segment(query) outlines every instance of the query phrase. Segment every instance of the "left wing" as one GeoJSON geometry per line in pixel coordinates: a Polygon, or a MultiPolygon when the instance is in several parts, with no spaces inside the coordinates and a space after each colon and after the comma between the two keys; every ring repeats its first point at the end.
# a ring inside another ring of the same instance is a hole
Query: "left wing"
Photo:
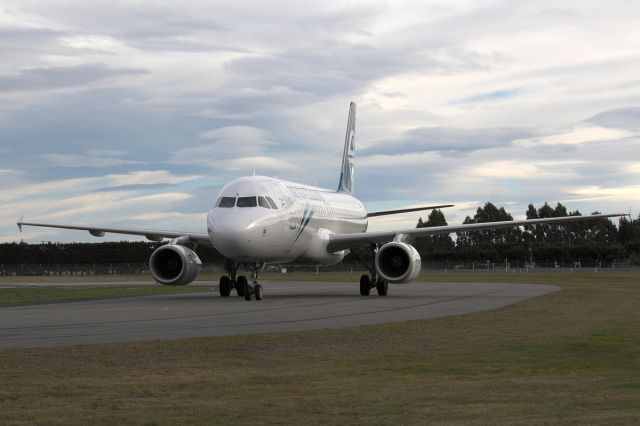
{"type": "Polygon", "coordinates": [[[585,216],[572,216],[512,221],[491,222],[418,228],[414,228],[396,231],[386,231],[363,233],[341,234],[331,234],[327,249],[328,252],[336,252],[341,250],[348,249],[367,244],[387,242],[393,240],[399,236],[407,236],[410,238],[417,238],[436,235],[448,234],[457,232],[531,225],[546,223],[571,222],[575,221],[599,219],[604,218],[628,216],[624,213],[617,213],[613,214],[600,214],[585,216]]]}
{"type": "Polygon", "coordinates": [[[102,237],[107,233],[111,233],[143,236],[152,241],[161,241],[165,238],[172,238],[187,237],[194,242],[202,244],[211,245],[209,234],[174,231],[151,229],[129,228],[91,226],[87,226],[37,223],[24,222],[21,217],[17,224],[21,232],[23,226],[30,226],[54,228],[78,230],[83,230],[87,231],[92,235],[98,237],[102,237]]]}
{"type": "Polygon", "coordinates": [[[452,207],[455,205],[450,204],[448,205],[426,206],[424,207],[410,208],[395,210],[381,211],[368,213],[366,217],[375,217],[379,216],[397,214],[411,212],[426,210],[438,209],[452,207]]]}

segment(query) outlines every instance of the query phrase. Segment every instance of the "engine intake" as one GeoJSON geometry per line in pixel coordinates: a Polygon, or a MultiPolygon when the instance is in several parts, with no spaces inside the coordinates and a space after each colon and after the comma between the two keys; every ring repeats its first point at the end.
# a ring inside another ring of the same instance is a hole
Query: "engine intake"
{"type": "Polygon", "coordinates": [[[375,257],[375,265],[378,275],[386,281],[390,283],[407,283],[413,281],[417,277],[421,270],[421,259],[418,253],[414,247],[406,243],[400,242],[389,242],[381,247],[375,257]]]}
{"type": "Polygon", "coordinates": [[[173,286],[186,285],[194,281],[200,272],[202,267],[201,261],[195,252],[188,248],[183,246],[172,244],[168,244],[158,248],[152,253],[149,264],[151,274],[156,281],[163,285],[173,286]]]}

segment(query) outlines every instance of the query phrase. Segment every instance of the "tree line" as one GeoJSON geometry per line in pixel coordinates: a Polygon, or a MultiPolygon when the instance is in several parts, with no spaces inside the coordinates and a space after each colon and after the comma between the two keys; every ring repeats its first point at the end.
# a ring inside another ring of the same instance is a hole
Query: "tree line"
{"type": "MultiPolygon", "coordinates": [[[[415,245],[424,262],[501,263],[505,261],[518,262],[522,265],[533,262],[555,262],[566,264],[573,262],[627,261],[640,266],[640,215],[637,219],[621,218],[618,227],[608,219],[601,219],[561,224],[528,226],[524,228],[507,228],[461,232],[454,238],[450,235],[441,235],[416,239],[415,245]]],[[[0,264],[104,264],[143,263],[148,262],[152,252],[163,243],[150,242],[60,243],[46,242],[41,244],[9,243],[0,244],[0,264]]],[[[465,217],[464,224],[499,221],[510,221],[514,218],[502,207],[498,208],[490,202],[478,208],[474,217],[465,217]]],[[[545,218],[582,215],[579,211],[569,211],[559,202],[554,209],[546,203],[539,208],[529,205],[526,214],[527,219],[545,218]]],[[[448,224],[442,210],[432,210],[426,220],[419,219],[416,227],[444,226],[448,224]]],[[[215,249],[200,245],[195,250],[204,263],[222,264],[223,258],[215,249]]],[[[344,260],[356,262],[355,256],[351,255],[344,260]]]]}
{"type": "MultiPolygon", "coordinates": [[[[146,263],[155,249],[164,244],[160,242],[123,242],[85,243],[58,243],[46,242],[38,244],[16,243],[6,243],[0,244],[0,264],[8,265],[13,264],[103,264],[146,263]]],[[[202,245],[196,248],[196,252],[203,262],[213,263],[222,262],[223,258],[217,251],[209,247],[202,245]]]]}
{"type": "MultiPolygon", "coordinates": [[[[640,266],[640,216],[632,220],[626,217],[621,218],[618,226],[608,219],[599,219],[567,223],[530,225],[523,228],[506,228],[461,232],[457,233],[456,240],[449,235],[443,235],[421,238],[416,241],[416,247],[423,259],[444,260],[467,262],[491,262],[518,261],[522,264],[545,261],[551,261],[565,264],[575,262],[595,263],[599,261],[628,260],[640,266]]],[[[479,207],[473,217],[467,216],[463,223],[467,224],[500,221],[513,221],[513,216],[502,207],[498,208],[488,201],[483,207],[479,207]]],[[[578,210],[570,211],[559,202],[554,208],[546,203],[538,208],[530,204],[526,212],[526,219],[547,218],[582,215],[578,210]]],[[[416,227],[444,226],[448,224],[442,210],[432,210],[426,221],[420,218],[416,227]]]]}

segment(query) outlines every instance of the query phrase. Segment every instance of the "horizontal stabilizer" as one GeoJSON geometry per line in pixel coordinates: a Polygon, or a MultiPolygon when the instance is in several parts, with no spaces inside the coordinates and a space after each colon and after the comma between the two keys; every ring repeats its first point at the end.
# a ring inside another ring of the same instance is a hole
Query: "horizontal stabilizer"
{"type": "Polygon", "coordinates": [[[455,205],[438,205],[436,206],[429,206],[413,208],[401,209],[397,210],[393,210],[374,212],[368,213],[366,217],[374,217],[388,215],[404,213],[417,211],[437,209],[451,207],[455,205]]]}

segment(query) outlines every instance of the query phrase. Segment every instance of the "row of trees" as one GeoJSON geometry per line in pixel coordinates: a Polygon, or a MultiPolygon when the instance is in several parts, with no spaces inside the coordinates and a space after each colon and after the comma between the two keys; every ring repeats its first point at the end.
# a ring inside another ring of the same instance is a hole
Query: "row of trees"
{"type": "MultiPolygon", "coordinates": [[[[525,262],[542,261],[574,262],[578,261],[589,262],[631,259],[635,263],[640,264],[640,216],[633,220],[622,217],[618,226],[608,219],[587,220],[569,223],[532,225],[521,228],[506,228],[463,232],[459,232],[455,241],[449,234],[424,238],[416,241],[416,246],[423,259],[472,261],[479,262],[502,262],[507,259],[525,262]]],[[[478,208],[474,217],[465,217],[464,224],[500,221],[512,221],[514,217],[502,207],[498,208],[491,203],[487,203],[482,207],[478,208]]],[[[568,216],[582,216],[579,211],[567,211],[566,207],[559,202],[554,209],[546,203],[540,208],[529,205],[526,214],[527,219],[549,218],[568,216]]],[[[420,218],[416,227],[444,226],[448,224],[442,211],[433,209],[425,222],[420,218]]]]}
{"type": "MultiPolygon", "coordinates": [[[[12,243],[0,244],[0,264],[106,264],[147,263],[153,251],[164,243],[152,242],[116,242],[94,243],[53,243],[49,242],[40,244],[12,243]]],[[[212,263],[222,262],[224,258],[215,250],[205,246],[200,246],[195,250],[203,262],[212,263]]]]}

